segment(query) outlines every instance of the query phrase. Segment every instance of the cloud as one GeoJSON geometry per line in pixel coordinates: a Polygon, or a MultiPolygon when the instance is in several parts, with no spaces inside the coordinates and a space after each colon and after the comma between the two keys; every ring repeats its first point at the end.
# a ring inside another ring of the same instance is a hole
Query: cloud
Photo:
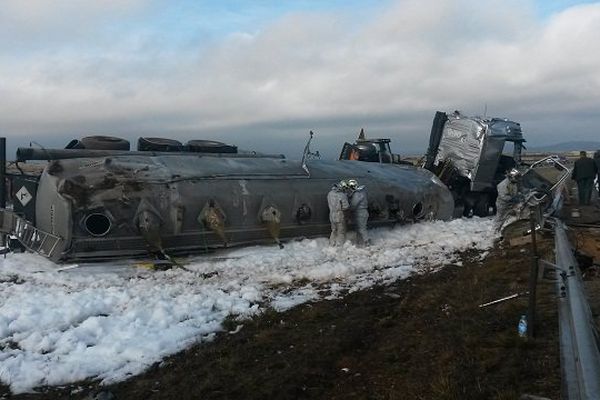
{"type": "Polygon", "coordinates": [[[392,137],[398,147],[424,148],[434,111],[460,109],[470,113],[482,113],[486,104],[490,114],[509,117],[521,122],[533,143],[561,141],[568,126],[576,126],[581,139],[596,139],[600,118],[595,112],[600,100],[600,54],[593,49],[600,34],[600,3],[576,6],[542,20],[535,16],[533,4],[514,0],[399,1],[359,19],[355,13],[326,11],[288,13],[253,32],[234,32],[219,40],[201,44],[192,32],[180,32],[180,41],[172,41],[173,32],[165,33],[150,23],[125,30],[126,20],[137,12],[144,13],[145,2],[105,2],[103,10],[69,8],[77,2],[42,2],[39,10],[22,9],[24,2],[11,1],[0,19],[40,21],[40,31],[60,25],[61,15],[83,14],[82,21],[98,13],[124,22],[113,37],[110,30],[86,37],[85,43],[67,41],[52,44],[49,49],[11,56],[4,51],[0,61],[0,129],[37,138],[45,133],[111,132],[128,136],[148,134],[195,136],[215,133],[228,140],[280,149],[282,135],[297,147],[311,127],[320,133],[324,146],[333,149],[364,125],[370,133],[392,137]]]}
{"type": "Polygon", "coordinates": [[[28,31],[46,31],[50,29],[65,29],[72,25],[81,26],[83,21],[87,22],[108,15],[115,17],[140,9],[148,0],[106,0],[95,2],[89,2],[77,0],[3,0],[0,12],[0,20],[3,26],[12,25],[19,28],[22,33],[28,31]]]}

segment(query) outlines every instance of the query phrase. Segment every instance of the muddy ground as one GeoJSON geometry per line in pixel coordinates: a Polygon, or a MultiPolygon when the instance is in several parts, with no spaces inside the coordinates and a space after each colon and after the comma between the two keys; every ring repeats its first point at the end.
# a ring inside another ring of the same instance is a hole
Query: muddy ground
{"type": "MultiPolygon", "coordinates": [[[[524,297],[485,308],[478,308],[479,304],[515,293],[526,291],[531,260],[528,243],[514,247],[498,245],[483,262],[477,253],[463,254],[463,266],[449,265],[437,271],[411,277],[388,286],[352,293],[337,300],[304,304],[284,313],[266,312],[262,317],[246,322],[237,334],[222,333],[211,343],[204,343],[173,356],[141,375],[111,386],[99,388],[95,382],[83,382],[63,388],[41,388],[41,394],[11,396],[5,387],[0,387],[0,398],[29,399],[91,399],[101,390],[109,390],[115,399],[450,399],[518,399],[523,393],[558,399],[560,392],[560,373],[557,335],[558,331],[553,283],[542,283],[538,290],[538,315],[537,338],[529,341],[518,336],[517,325],[520,315],[526,312],[528,300],[524,297]]],[[[551,237],[540,242],[541,250],[549,254],[553,243],[551,237]]],[[[238,322],[231,321],[229,329],[234,329],[238,322]]]]}

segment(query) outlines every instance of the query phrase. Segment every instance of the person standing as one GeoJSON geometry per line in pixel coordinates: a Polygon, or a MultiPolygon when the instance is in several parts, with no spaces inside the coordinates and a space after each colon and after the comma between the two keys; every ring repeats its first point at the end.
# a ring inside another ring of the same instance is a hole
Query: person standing
{"type": "Polygon", "coordinates": [[[366,246],[370,245],[370,240],[368,236],[367,225],[369,216],[368,209],[368,198],[367,191],[364,185],[360,187],[357,180],[351,179],[348,182],[348,188],[350,200],[350,208],[352,212],[357,234],[357,244],[360,246],[366,246]]]}
{"type": "Polygon", "coordinates": [[[345,211],[349,210],[349,203],[346,191],[347,187],[347,183],[345,181],[341,181],[333,185],[327,196],[328,205],[330,210],[329,217],[331,226],[330,245],[333,246],[341,246],[345,242],[346,230],[345,211]]]}
{"type": "Polygon", "coordinates": [[[598,196],[600,200],[600,150],[596,150],[596,151],[594,154],[594,159],[596,166],[597,172],[596,183],[597,181],[598,196]]]}
{"type": "Polygon", "coordinates": [[[506,173],[506,178],[497,185],[497,190],[496,209],[497,209],[495,225],[496,230],[500,232],[511,215],[515,214],[517,212],[516,207],[520,202],[521,184],[521,175],[519,171],[513,168],[506,173]]]}
{"type": "Polygon", "coordinates": [[[593,183],[598,171],[596,164],[593,159],[587,157],[587,153],[584,151],[580,151],[580,158],[575,162],[571,178],[577,182],[579,202],[580,205],[589,205],[590,203],[593,183]]]}

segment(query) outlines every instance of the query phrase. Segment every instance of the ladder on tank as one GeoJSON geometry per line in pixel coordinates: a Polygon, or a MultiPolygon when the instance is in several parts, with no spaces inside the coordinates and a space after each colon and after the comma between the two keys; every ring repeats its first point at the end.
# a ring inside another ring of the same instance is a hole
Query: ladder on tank
{"type": "Polygon", "coordinates": [[[37,228],[30,222],[11,211],[7,210],[1,210],[2,222],[0,226],[0,231],[7,234],[12,235],[27,249],[51,259],[58,245],[63,239],[59,236],[41,230],[37,228]]]}

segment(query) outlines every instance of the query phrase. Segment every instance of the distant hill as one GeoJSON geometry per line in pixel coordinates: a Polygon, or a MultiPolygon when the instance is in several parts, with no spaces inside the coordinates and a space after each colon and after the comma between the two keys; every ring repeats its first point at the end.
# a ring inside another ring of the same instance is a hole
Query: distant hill
{"type": "Polygon", "coordinates": [[[600,149],[600,142],[596,141],[573,141],[569,142],[563,142],[555,144],[531,147],[527,146],[527,152],[560,152],[579,151],[584,150],[589,151],[596,150],[600,149]]]}

